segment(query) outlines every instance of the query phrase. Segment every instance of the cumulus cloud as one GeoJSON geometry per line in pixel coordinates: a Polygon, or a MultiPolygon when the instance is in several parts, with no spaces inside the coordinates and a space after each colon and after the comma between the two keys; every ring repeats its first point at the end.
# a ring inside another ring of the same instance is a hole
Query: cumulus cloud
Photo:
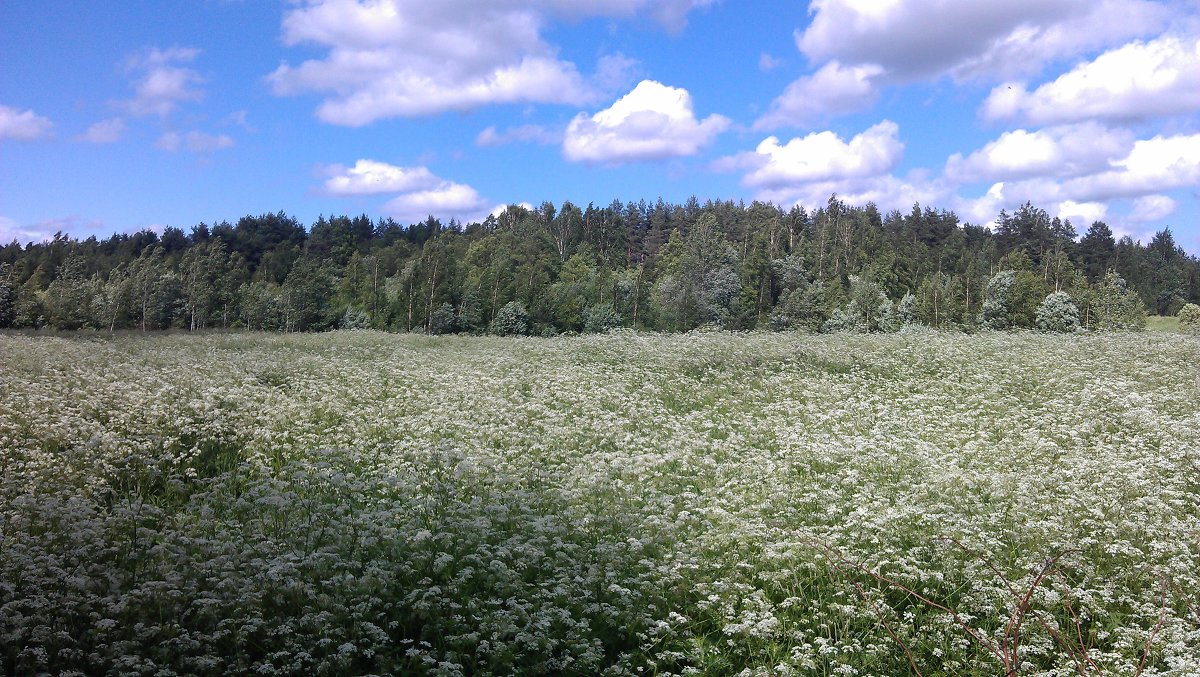
{"type": "Polygon", "coordinates": [[[715,169],[726,170],[741,168],[751,170],[742,178],[743,185],[759,188],[776,189],[808,183],[883,175],[891,171],[901,159],[904,147],[898,138],[899,127],[892,121],[884,120],[852,138],[848,143],[830,130],[791,139],[783,145],[776,136],[767,137],[753,151],[722,159],[713,164],[715,169]]]}
{"type": "Polygon", "coordinates": [[[907,209],[915,202],[931,204],[943,201],[949,193],[949,186],[942,179],[931,179],[924,171],[915,171],[902,178],[891,174],[902,158],[904,146],[898,137],[899,127],[893,122],[885,119],[847,141],[830,130],[794,138],[785,143],[773,136],[764,139],[755,150],[719,159],[711,165],[715,171],[745,171],[741,184],[756,189],[755,198],[780,204],[819,205],[825,203],[831,194],[853,204],[874,203],[882,209],[907,209]]]}
{"type": "Polygon", "coordinates": [[[728,118],[715,114],[697,121],[690,95],[686,89],[670,87],[651,80],[644,80],[610,107],[589,117],[584,113],[577,115],[568,126],[563,143],[564,157],[570,161],[613,164],[693,155],[731,124],[728,118]]]}
{"type": "Polygon", "coordinates": [[[99,121],[90,125],[86,132],[80,137],[80,140],[96,144],[106,144],[118,141],[122,136],[126,128],[124,120],[119,117],[99,121]]]}
{"type": "Polygon", "coordinates": [[[190,131],[183,134],[176,132],[166,132],[159,137],[155,144],[159,149],[172,152],[185,148],[193,153],[202,154],[208,154],[217,150],[230,148],[236,145],[234,140],[227,135],[213,135],[198,131],[190,131]]]}
{"type": "Polygon", "coordinates": [[[824,205],[832,194],[839,198],[849,204],[863,205],[873,202],[881,211],[908,210],[916,203],[927,205],[944,204],[948,195],[945,186],[939,182],[930,180],[918,173],[914,176],[902,178],[891,174],[859,178],[850,178],[797,185],[759,192],[758,199],[767,200],[780,204],[797,204],[811,207],[824,205]]]}
{"type": "Polygon", "coordinates": [[[947,160],[945,172],[948,178],[960,182],[1009,180],[1040,176],[1068,177],[1091,173],[1107,168],[1111,160],[1121,157],[1133,147],[1133,133],[1123,129],[1110,129],[1098,123],[1090,122],[1031,131],[1020,129],[1003,133],[1000,137],[964,158],[961,154],[954,154],[947,160]]]}
{"type": "Polygon", "coordinates": [[[1004,2],[962,2],[954,0],[890,0],[874,2],[859,0],[815,0],[810,4],[811,22],[803,32],[796,32],[797,47],[814,62],[837,61],[848,64],[877,64],[896,77],[907,80],[948,74],[958,77],[1003,77],[1022,72],[1035,72],[1050,61],[1157,32],[1171,19],[1171,9],[1154,0],[1008,0],[1004,2]]]}
{"type": "Polygon", "coordinates": [[[13,139],[25,141],[37,140],[49,136],[54,124],[48,119],[37,114],[32,110],[21,110],[0,104],[0,139],[13,139]]]}
{"type": "Polygon", "coordinates": [[[324,188],[327,193],[339,196],[353,196],[416,191],[434,188],[442,182],[425,167],[401,167],[368,159],[360,159],[350,169],[338,164],[330,168],[330,178],[324,183],[324,188]]]}
{"type": "Polygon", "coordinates": [[[1176,201],[1163,192],[1200,185],[1200,134],[1192,135],[1159,136],[1135,142],[1127,152],[1110,160],[1106,167],[1092,173],[1068,178],[1040,176],[1014,181],[994,183],[985,195],[975,198],[956,197],[951,207],[968,219],[977,222],[990,221],[1000,209],[1013,209],[1028,201],[1066,218],[1085,223],[1105,217],[1113,201],[1130,199],[1134,202],[1126,220],[1132,223],[1152,222],[1170,215],[1176,208],[1176,201]]]}
{"type": "Polygon", "coordinates": [[[791,83],[780,96],[773,101],[768,112],[755,122],[754,129],[759,130],[791,126],[801,126],[823,116],[848,113],[865,108],[876,100],[878,94],[872,80],[883,72],[882,68],[874,64],[846,67],[835,61],[826,64],[813,74],[802,77],[791,83]]]}
{"type": "Polygon", "coordinates": [[[948,76],[956,80],[1009,80],[1038,73],[1049,63],[1157,34],[1182,12],[1157,0],[1007,0],[1003,2],[963,2],[956,0],[812,0],[809,25],[794,33],[796,47],[820,69],[797,80],[773,103],[771,112],[757,123],[758,128],[800,123],[822,113],[844,113],[865,109],[875,102],[880,86],[948,76]]]}
{"type": "Polygon", "coordinates": [[[490,126],[481,131],[476,138],[476,145],[483,147],[496,147],[513,143],[536,143],[542,145],[553,145],[563,141],[563,131],[551,129],[541,125],[529,124],[499,130],[494,126],[490,126]]]}
{"type": "Polygon", "coordinates": [[[1134,42],[1104,53],[1030,92],[1023,83],[1006,83],[995,88],[985,102],[982,110],[984,117],[991,119],[1018,118],[1037,124],[1046,124],[1087,119],[1142,119],[1151,117],[1200,112],[1200,39],[1164,36],[1149,42],[1134,42]]]}
{"type": "Polygon", "coordinates": [[[1072,179],[1064,183],[1063,190],[1072,197],[1079,196],[1085,199],[1101,200],[1125,197],[1139,197],[1183,187],[1200,186],[1200,134],[1191,135],[1157,136],[1151,139],[1137,141],[1128,155],[1112,162],[1110,169],[1096,174],[1072,179]]]}
{"type": "Polygon", "coordinates": [[[1090,224],[1104,219],[1108,211],[1108,204],[1099,202],[1085,202],[1081,203],[1070,200],[1065,200],[1058,204],[1056,216],[1064,221],[1068,220],[1075,224],[1090,224]]]}
{"type": "Polygon", "coordinates": [[[449,181],[445,181],[435,187],[400,195],[386,202],[382,208],[385,213],[398,221],[411,223],[420,221],[431,215],[441,218],[453,218],[466,222],[482,220],[491,209],[491,205],[479,195],[475,189],[470,186],[449,181]]]}
{"type": "Polygon", "coordinates": [[[329,177],[322,186],[326,194],[343,197],[396,194],[382,206],[383,212],[398,221],[412,223],[421,221],[431,215],[440,218],[455,218],[461,221],[474,221],[484,219],[492,206],[471,186],[442,179],[423,166],[404,167],[368,159],[360,159],[351,167],[336,164],[328,168],[329,177]]]}
{"type": "Polygon", "coordinates": [[[1200,186],[1200,134],[1163,135],[1137,140],[1129,130],[1112,128],[1093,122],[1031,130],[1010,131],[965,157],[957,153],[947,161],[942,181],[957,188],[967,183],[987,182],[991,187],[977,198],[951,194],[949,206],[971,223],[990,222],[1001,209],[1014,209],[1028,201],[1078,225],[1104,219],[1115,227],[1123,223],[1127,233],[1137,230],[1130,225],[1149,223],[1170,216],[1178,205],[1166,192],[1200,186]],[[1113,214],[1114,203],[1119,205],[1133,203],[1127,215],[1113,214]]]}
{"type": "Polygon", "coordinates": [[[1176,201],[1166,195],[1147,195],[1134,200],[1133,206],[1127,218],[1132,221],[1139,223],[1156,222],[1174,213],[1177,206],[1176,201]]]}
{"type": "Polygon", "coordinates": [[[132,57],[126,63],[127,70],[136,76],[132,86],[135,92],[133,99],[124,102],[124,106],[130,113],[140,116],[152,115],[165,116],[177,108],[180,103],[201,101],[205,93],[200,87],[204,80],[198,72],[181,64],[190,63],[198,57],[200,50],[193,48],[181,48],[177,47],[164,50],[153,48],[132,57]]]}
{"type": "Polygon", "coordinates": [[[993,222],[1000,210],[1012,210],[1029,201],[1050,212],[1056,212],[1063,199],[1061,195],[1060,184],[1050,179],[1030,179],[1016,182],[997,182],[990,186],[984,194],[978,197],[955,195],[951,201],[951,208],[965,220],[972,223],[980,224],[993,222]]]}
{"type": "Polygon", "coordinates": [[[575,64],[558,58],[556,49],[542,38],[543,27],[554,18],[580,19],[592,16],[631,17],[645,12],[672,29],[681,27],[689,11],[712,0],[606,0],[589,4],[563,0],[531,0],[513,3],[481,3],[470,0],[307,0],[284,16],[282,37],[287,45],[307,44],[328,50],[326,56],[294,65],[283,63],[268,78],[278,96],[314,92],[326,95],[316,112],[319,120],[356,127],[394,116],[416,116],[499,103],[547,103],[583,105],[597,101],[603,88],[625,78],[632,61],[616,54],[599,60],[594,79],[584,77],[575,64]]]}

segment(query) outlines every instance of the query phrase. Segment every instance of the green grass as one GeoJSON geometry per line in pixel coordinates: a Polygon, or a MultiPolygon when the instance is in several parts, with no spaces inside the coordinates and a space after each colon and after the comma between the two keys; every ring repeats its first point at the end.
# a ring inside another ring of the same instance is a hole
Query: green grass
{"type": "Polygon", "coordinates": [[[1154,332],[1181,333],[1180,325],[1177,317],[1171,316],[1161,316],[1151,315],[1147,317],[1146,330],[1154,332]]]}

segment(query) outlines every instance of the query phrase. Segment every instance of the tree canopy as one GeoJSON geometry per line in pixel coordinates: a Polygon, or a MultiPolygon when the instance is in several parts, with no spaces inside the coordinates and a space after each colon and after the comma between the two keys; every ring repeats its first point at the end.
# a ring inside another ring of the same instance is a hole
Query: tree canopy
{"type": "Polygon", "coordinates": [[[878,331],[914,322],[937,327],[1036,327],[1045,300],[1056,292],[1054,308],[1076,307],[1079,324],[1086,329],[1136,327],[1144,313],[1171,315],[1200,300],[1200,261],[1180,247],[1167,227],[1145,244],[1114,235],[1105,222],[1095,222],[1079,237],[1076,227],[1029,203],[985,226],[962,223],[953,212],[915,205],[909,213],[882,213],[872,204],[852,206],[833,196],[816,210],[757,202],[612,202],[606,206],[544,203],[536,209],[514,206],[474,224],[443,223],[434,216],[410,225],[365,216],[322,216],[307,228],[283,211],[219,223],[79,240],[60,234],[42,243],[0,245],[0,328],[190,329],[235,328],[300,331],[356,326],[403,331],[478,332],[509,325],[516,307],[530,334],[602,330],[620,326],[660,330],[686,330],[706,324],[731,329],[765,328],[818,331],[821,327],[878,331]]]}

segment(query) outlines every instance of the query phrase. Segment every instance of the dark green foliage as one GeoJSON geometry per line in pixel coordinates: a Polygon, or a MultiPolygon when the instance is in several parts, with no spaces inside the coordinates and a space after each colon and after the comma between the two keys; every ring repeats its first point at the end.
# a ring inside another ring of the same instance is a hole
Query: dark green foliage
{"type": "Polygon", "coordinates": [[[351,331],[368,329],[370,326],[370,318],[365,312],[357,308],[349,307],[338,322],[338,328],[351,331]]]}
{"type": "Polygon", "coordinates": [[[769,317],[771,328],[777,330],[797,329],[811,332],[819,329],[825,318],[821,284],[811,281],[799,256],[791,255],[785,258],[771,261],[771,269],[774,282],[779,291],[778,300],[769,317]]]}
{"type": "Polygon", "coordinates": [[[429,324],[429,333],[434,334],[444,334],[453,332],[456,327],[456,320],[453,307],[448,303],[443,303],[436,308],[430,317],[429,324]]]}
{"type": "Polygon", "coordinates": [[[42,244],[0,246],[0,328],[190,329],[235,328],[310,332],[337,327],[350,307],[363,312],[373,329],[485,332],[507,304],[518,301],[525,310],[527,332],[593,331],[614,321],[640,329],[686,331],[700,326],[817,330],[838,310],[833,326],[881,330],[912,322],[937,327],[1035,328],[1040,303],[1052,292],[1070,292],[1085,329],[1140,326],[1139,305],[1157,314],[1176,314],[1186,303],[1200,303],[1200,261],[1180,248],[1169,228],[1159,231],[1146,246],[1126,236],[1116,241],[1107,225],[1096,221],[1077,242],[1075,227],[1030,204],[999,216],[993,228],[960,223],[955,213],[914,205],[910,213],[882,213],[873,205],[854,207],[833,196],[820,208],[783,210],[766,202],[611,202],[607,207],[543,204],[534,210],[515,205],[476,224],[443,223],[434,217],[408,226],[367,217],[321,216],[309,230],[283,212],[191,227],[190,235],[176,228],[76,241],[62,234],[42,244]],[[1011,271],[1012,279],[986,292],[998,271],[1011,271]],[[872,281],[873,290],[856,292],[850,278],[872,281]],[[884,314],[882,299],[897,300],[912,299],[884,314]],[[1119,289],[1104,281],[1111,271],[1123,280],[1119,289]]]}
{"type": "Polygon", "coordinates": [[[18,288],[10,277],[8,266],[0,264],[0,329],[11,327],[15,321],[18,288]]]}
{"type": "Polygon", "coordinates": [[[530,329],[530,320],[527,310],[519,301],[510,301],[501,308],[489,326],[490,333],[503,336],[528,334],[530,329]]]}
{"type": "Polygon", "coordinates": [[[584,331],[590,333],[602,333],[621,326],[621,319],[610,302],[590,306],[584,310],[584,331]]]}
{"type": "Polygon", "coordinates": [[[60,267],[56,278],[47,289],[46,298],[46,307],[50,323],[57,328],[72,330],[88,326],[91,321],[93,298],[96,292],[96,286],[86,275],[87,262],[82,256],[72,255],[60,267]]]}
{"type": "Polygon", "coordinates": [[[1146,309],[1135,292],[1129,288],[1125,280],[1113,271],[1109,271],[1093,293],[1093,309],[1089,324],[1100,330],[1142,330],[1145,326],[1146,309]]]}
{"type": "Polygon", "coordinates": [[[282,288],[284,323],[284,331],[306,331],[327,329],[332,323],[331,310],[329,302],[332,292],[330,276],[316,262],[306,258],[299,258],[286,278],[282,288]]]}

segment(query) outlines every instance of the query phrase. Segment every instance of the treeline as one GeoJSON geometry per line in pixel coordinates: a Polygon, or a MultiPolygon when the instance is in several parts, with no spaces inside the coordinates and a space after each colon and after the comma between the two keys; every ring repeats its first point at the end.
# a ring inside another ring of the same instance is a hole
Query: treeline
{"type": "Polygon", "coordinates": [[[59,234],[49,242],[0,246],[0,328],[138,330],[237,328],[284,331],[371,327],[398,331],[528,333],[600,331],[619,326],[674,331],[709,325],[732,329],[887,330],[912,322],[938,327],[1035,327],[1055,313],[1073,316],[1082,327],[1136,326],[1146,313],[1172,315],[1189,302],[1200,303],[1200,260],[1184,252],[1165,228],[1147,244],[1114,237],[1108,226],[1096,221],[1080,237],[1073,226],[1028,203],[1013,213],[1001,212],[992,228],[961,223],[953,212],[915,206],[909,214],[847,205],[835,196],[815,211],[756,202],[627,203],[604,206],[544,203],[534,210],[515,206],[480,223],[427,221],[406,226],[389,219],[321,217],[308,228],[282,212],[208,225],[77,240],[59,234]]]}

